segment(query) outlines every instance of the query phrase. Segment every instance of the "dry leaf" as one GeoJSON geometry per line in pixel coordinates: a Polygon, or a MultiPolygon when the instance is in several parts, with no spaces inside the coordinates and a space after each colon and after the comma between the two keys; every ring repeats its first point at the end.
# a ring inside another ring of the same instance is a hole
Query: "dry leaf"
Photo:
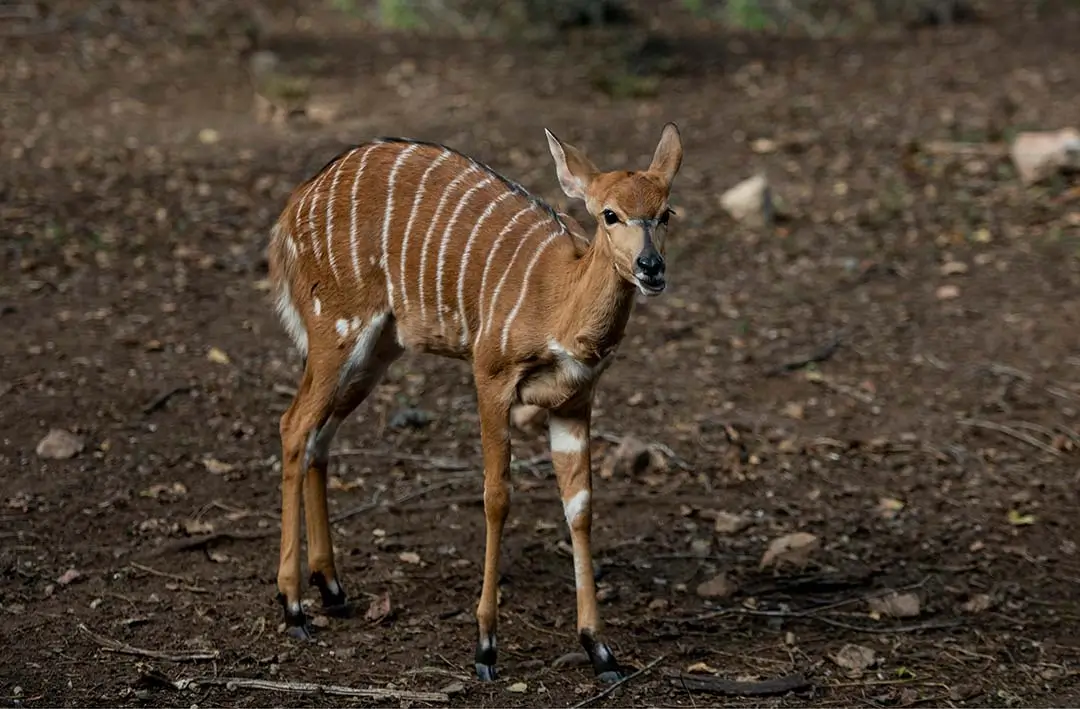
{"type": "Polygon", "coordinates": [[[725,192],[720,198],[720,206],[736,220],[759,226],[767,222],[771,217],[773,208],[771,191],[766,177],[762,174],[758,174],[737,184],[725,192]]]}
{"type": "MultiPolygon", "coordinates": [[[[714,530],[717,534],[726,535],[733,535],[740,532],[752,524],[752,520],[748,517],[744,515],[736,514],[725,511],[716,511],[709,514],[714,520],[714,530]]],[[[706,516],[703,511],[702,516],[706,516]]]]}
{"type": "Polygon", "coordinates": [[[942,265],[940,269],[941,274],[946,276],[953,275],[961,275],[967,273],[969,269],[968,265],[965,263],[957,261],[949,261],[942,265]]]}
{"type": "Polygon", "coordinates": [[[900,511],[904,509],[905,503],[898,499],[886,497],[879,498],[877,510],[880,516],[886,519],[892,519],[896,517],[900,511]]]}
{"type": "Polygon", "coordinates": [[[524,682],[519,682],[509,685],[508,691],[516,693],[524,693],[528,690],[528,685],[524,682]]]}
{"type": "Polygon", "coordinates": [[[764,569],[771,565],[791,564],[797,566],[804,566],[808,561],[810,555],[820,547],[820,541],[815,535],[803,532],[798,532],[777,538],[770,543],[759,564],[759,569],[764,569]]]}
{"type": "Polygon", "coordinates": [[[421,558],[417,552],[405,551],[400,553],[398,557],[402,562],[413,564],[421,564],[421,558]]]}
{"type": "Polygon", "coordinates": [[[211,145],[217,143],[220,138],[220,134],[214,128],[204,128],[199,131],[198,138],[200,142],[207,145],[211,145]]]}
{"type": "Polygon", "coordinates": [[[789,418],[796,420],[803,420],[805,417],[805,407],[802,403],[796,402],[789,402],[784,405],[781,411],[781,414],[789,418]]]}
{"type": "Polygon", "coordinates": [[[845,644],[836,654],[829,656],[835,664],[855,675],[872,666],[877,659],[872,649],[853,644],[845,644]]]}
{"type": "Polygon", "coordinates": [[[719,674],[719,670],[711,666],[704,662],[697,662],[687,667],[686,672],[691,673],[712,674],[714,675],[719,674]]]}
{"type": "Polygon", "coordinates": [[[210,347],[207,353],[207,359],[212,362],[219,364],[228,365],[231,361],[228,355],[224,351],[217,347],[210,347]]]}
{"type": "Polygon", "coordinates": [[[57,579],[57,583],[62,586],[66,586],[82,578],[82,574],[77,569],[71,568],[66,571],[57,579]]]}
{"type": "Polygon", "coordinates": [[[210,560],[216,563],[228,563],[231,558],[224,553],[219,551],[209,551],[207,554],[210,560]]]}
{"type": "Polygon", "coordinates": [[[204,457],[202,462],[207,471],[211,473],[220,475],[228,473],[235,469],[234,465],[221,461],[211,457],[204,457]]]}
{"type": "Polygon", "coordinates": [[[698,585],[696,593],[700,598],[719,599],[730,597],[737,591],[737,585],[727,578],[726,574],[720,574],[713,578],[698,585]]]}
{"type": "MultiPolygon", "coordinates": [[[[667,464],[662,455],[652,449],[645,443],[631,436],[623,437],[618,446],[607,455],[601,467],[600,474],[601,478],[611,478],[616,475],[625,476],[632,476],[650,473],[661,472],[667,469],[667,464]]],[[[657,477],[657,483],[666,479],[657,477]]]]}
{"type": "Polygon", "coordinates": [[[1007,514],[1007,518],[1010,525],[1019,526],[1033,525],[1037,518],[1032,514],[1022,514],[1014,509],[1010,509],[1007,514]]]}
{"type": "Polygon", "coordinates": [[[873,613],[900,618],[916,617],[920,614],[921,606],[919,598],[913,593],[898,594],[894,592],[886,596],[868,599],[868,605],[873,613]]]}
{"type": "Polygon", "coordinates": [[[391,615],[392,609],[390,594],[387,592],[372,600],[365,614],[365,619],[373,623],[377,623],[385,619],[391,615]]]}

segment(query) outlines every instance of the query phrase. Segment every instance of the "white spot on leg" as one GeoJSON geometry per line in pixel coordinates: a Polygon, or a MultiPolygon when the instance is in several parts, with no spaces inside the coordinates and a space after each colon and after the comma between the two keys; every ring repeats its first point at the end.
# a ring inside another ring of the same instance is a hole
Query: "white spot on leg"
{"type": "Polygon", "coordinates": [[[550,448],[552,453],[580,453],[586,448],[586,440],[580,432],[580,427],[574,427],[563,419],[552,416],[549,420],[549,428],[550,448]]]}
{"type": "Polygon", "coordinates": [[[332,579],[327,582],[326,586],[329,593],[335,596],[339,596],[341,592],[341,588],[336,579],[332,579]]]}
{"type": "Polygon", "coordinates": [[[572,527],[577,519],[586,512],[590,499],[590,495],[589,491],[583,489],[574,494],[569,500],[564,501],[564,509],[567,525],[572,527]]]}
{"type": "Polygon", "coordinates": [[[340,337],[346,337],[349,333],[349,322],[344,319],[338,319],[335,323],[335,328],[340,337]]]}
{"type": "Polygon", "coordinates": [[[302,608],[300,602],[293,601],[288,604],[289,612],[290,615],[295,616],[302,614],[302,608]]]}

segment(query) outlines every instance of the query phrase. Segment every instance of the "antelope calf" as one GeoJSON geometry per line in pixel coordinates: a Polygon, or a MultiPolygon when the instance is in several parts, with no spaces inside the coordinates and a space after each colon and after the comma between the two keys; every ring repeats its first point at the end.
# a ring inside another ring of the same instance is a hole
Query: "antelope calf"
{"type": "Polygon", "coordinates": [[[327,513],[326,478],[329,446],[340,424],[371,392],[392,362],[408,350],[470,361],[477,393],[483,455],[486,544],[482,588],[476,612],[478,632],[474,669],[481,680],[495,679],[498,569],[501,539],[510,501],[510,409],[516,402],[548,408],[550,449],[573,546],[579,639],[602,681],[620,678],[619,664],[600,636],[590,545],[591,511],[590,411],[594,388],[622,339],[636,291],[652,297],[665,290],[665,242],[670,214],[669,191],[682,159],[681,137],[675,123],[666,124],[648,170],[600,172],[581,151],[545,132],[559,182],[568,197],[582,200],[598,225],[591,241],[578,224],[485,165],[442,145],[396,138],[381,138],[343,153],[294,191],[272,230],[268,251],[271,283],[281,321],[305,360],[297,395],[279,423],[282,446],[282,513],[278,590],[287,626],[297,637],[308,637],[300,586],[301,492],[306,515],[310,578],[330,613],[345,608],[345,594],[335,568],[327,513]]]}

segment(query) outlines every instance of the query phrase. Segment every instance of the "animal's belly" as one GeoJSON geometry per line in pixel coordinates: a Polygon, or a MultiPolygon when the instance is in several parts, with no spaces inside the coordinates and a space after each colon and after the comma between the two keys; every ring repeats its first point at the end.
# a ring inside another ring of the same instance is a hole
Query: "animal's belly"
{"type": "Polygon", "coordinates": [[[612,358],[608,357],[594,365],[567,358],[529,373],[518,385],[518,396],[522,403],[553,409],[564,408],[579,401],[583,397],[590,397],[593,388],[600,375],[610,363],[612,358]]]}

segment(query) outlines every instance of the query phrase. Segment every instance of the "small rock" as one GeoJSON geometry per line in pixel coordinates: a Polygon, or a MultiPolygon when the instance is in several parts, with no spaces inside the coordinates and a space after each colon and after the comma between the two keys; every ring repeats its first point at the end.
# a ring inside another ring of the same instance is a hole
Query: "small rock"
{"type": "Polygon", "coordinates": [[[600,469],[600,477],[608,479],[616,475],[625,476],[635,476],[651,471],[661,471],[667,468],[667,463],[659,452],[653,450],[645,443],[631,436],[623,437],[618,446],[607,455],[600,469]]]}
{"type": "Polygon", "coordinates": [[[310,621],[313,626],[319,628],[326,628],[330,626],[330,621],[328,617],[324,615],[314,615],[310,621]]]}
{"type": "Polygon", "coordinates": [[[524,682],[518,682],[513,684],[512,684],[507,688],[509,692],[520,693],[525,693],[528,689],[528,685],[524,682]]]}
{"type": "Polygon", "coordinates": [[[708,555],[711,550],[711,541],[706,539],[694,539],[691,543],[691,553],[695,556],[704,557],[708,555]]]}
{"type": "Polygon", "coordinates": [[[1080,131],[1072,127],[1054,131],[1028,131],[1018,133],[1010,147],[1010,155],[1022,183],[1026,185],[1031,185],[1046,179],[1068,167],[1080,167],[1080,131]]]}
{"type": "Polygon", "coordinates": [[[234,470],[235,466],[231,464],[218,460],[212,457],[204,457],[202,462],[207,471],[212,474],[221,475],[226,474],[234,470]]]}
{"type": "Polygon", "coordinates": [[[207,145],[211,145],[217,143],[220,139],[220,135],[217,130],[210,128],[204,128],[199,131],[198,137],[200,142],[207,145]]]}
{"type": "Polygon", "coordinates": [[[941,266],[940,269],[941,274],[946,276],[953,275],[961,275],[967,273],[969,269],[968,265],[966,263],[957,261],[948,261],[941,266]]]}
{"type": "Polygon", "coordinates": [[[737,590],[737,585],[733,582],[724,574],[720,574],[712,579],[704,582],[697,586],[696,592],[699,597],[709,599],[721,599],[731,597],[737,590]]]}
{"type": "Polygon", "coordinates": [[[413,564],[421,564],[421,558],[418,553],[410,551],[400,552],[398,558],[403,562],[413,564]]]}
{"type": "Polygon", "coordinates": [[[935,293],[936,297],[940,300],[949,300],[957,298],[960,294],[960,290],[958,286],[950,284],[939,287],[935,293]]]}
{"type": "Polygon", "coordinates": [[[82,578],[82,574],[77,569],[71,568],[66,571],[57,579],[57,583],[62,586],[67,586],[82,578]]]}
{"type": "Polygon", "coordinates": [[[868,604],[872,612],[897,618],[917,617],[920,613],[921,607],[919,597],[912,593],[899,594],[894,592],[886,596],[868,599],[868,604]]]}
{"type": "Polygon", "coordinates": [[[767,179],[764,174],[758,174],[739,183],[725,192],[720,199],[720,205],[726,211],[737,221],[759,226],[771,221],[773,214],[773,201],[771,191],[767,179]]]}
{"type": "Polygon", "coordinates": [[[654,598],[648,605],[648,609],[652,611],[661,611],[665,610],[669,607],[669,603],[666,599],[660,598],[654,598]]]}
{"type": "Polygon", "coordinates": [[[47,459],[62,460],[73,458],[81,452],[85,446],[83,438],[63,429],[53,428],[40,440],[36,447],[37,456],[47,459]]]}
{"type": "Polygon", "coordinates": [[[708,674],[715,675],[719,674],[719,670],[711,666],[704,662],[696,662],[687,667],[686,672],[693,674],[708,674]]]}
{"type": "Polygon", "coordinates": [[[210,347],[207,352],[206,358],[210,361],[219,364],[226,365],[230,364],[231,361],[228,355],[224,351],[217,347],[210,347]]]}
{"type": "Polygon", "coordinates": [[[993,598],[987,594],[975,594],[967,601],[961,605],[961,609],[967,613],[979,613],[990,609],[994,604],[993,598]]]}

